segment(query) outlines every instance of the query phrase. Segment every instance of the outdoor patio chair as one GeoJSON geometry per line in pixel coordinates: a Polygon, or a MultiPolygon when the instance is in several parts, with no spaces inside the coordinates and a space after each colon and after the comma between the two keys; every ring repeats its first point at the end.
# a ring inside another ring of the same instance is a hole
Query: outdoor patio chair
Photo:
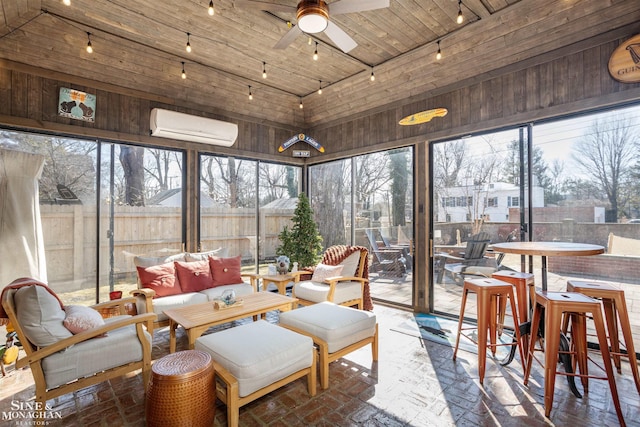
{"type": "Polygon", "coordinates": [[[29,366],[35,382],[37,401],[43,409],[47,400],[141,369],[145,391],[151,372],[151,350],[152,336],[146,331],[157,317],[154,313],[131,316],[126,314],[125,304],[135,304],[135,298],[126,298],[107,302],[89,307],[63,305],[51,288],[35,279],[24,278],[16,280],[4,288],[1,295],[0,320],[9,321],[15,329],[26,355],[16,360],[16,369],[29,366]],[[118,308],[114,317],[103,319],[99,312],[110,313],[114,307],[118,308]]]}
{"type": "Polygon", "coordinates": [[[467,243],[464,251],[459,253],[460,256],[444,253],[439,254],[436,267],[438,272],[437,283],[442,283],[445,271],[449,272],[458,285],[464,283],[464,276],[481,276],[490,277],[492,273],[498,270],[498,264],[495,258],[486,257],[487,247],[491,243],[487,233],[482,232],[470,237],[467,243]]]}
{"type": "MultiPolygon", "coordinates": [[[[399,243],[395,244],[391,243],[390,239],[386,236],[378,229],[378,235],[383,244],[383,246],[378,245],[379,248],[386,250],[396,251],[398,250],[402,252],[402,255],[405,259],[405,267],[407,271],[411,271],[413,262],[413,257],[411,244],[410,240],[405,243],[399,243]]],[[[401,233],[400,226],[398,226],[398,233],[401,233]]],[[[375,242],[379,242],[377,238],[375,242]]]]}
{"type": "Polygon", "coordinates": [[[379,246],[372,229],[366,229],[365,232],[367,236],[373,257],[371,265],[373,270],[377,272],[382,276],[404,277],[407,272],[406,259],[404,256],[404,250],[400,248],[388,248],[379,246]]]}

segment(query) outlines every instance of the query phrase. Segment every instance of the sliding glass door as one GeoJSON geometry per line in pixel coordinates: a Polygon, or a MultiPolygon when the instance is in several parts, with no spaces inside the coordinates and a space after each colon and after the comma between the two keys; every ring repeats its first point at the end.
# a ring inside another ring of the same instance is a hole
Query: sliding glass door
{"type": "MultiPolygon", "coordinates": [[[[491,244],[508,240],[576,242],[603,246],[607,254],[587,257],[548,257],[548,290],[566,290],[568,280],[605,281],[625,291],[632,329],[640,328],[640,309],[636,308],[635,297],[639,274],[637,266],[640,259],[640,123],[640,106],[633,106],[570,118],[532,124],[511,130],[432,144],[432,184],[433,310],[455,316],[459,315],[461,284],[465,276],[460,269],[471,262],[465,259],[471,241],[488,239],[482,262],[493,268],[532,271],[539,289],[541,285],[541,257],[526,258],[519,255],[502,255],[491,252],[491,244]]],[[[637,336],[634,343],[639,349],[640,340],[637,336]]]]}
{"type": "Polygon", "coordinates": [[[411,305],[413,300],[413,154],[412,148],[400,148],[311,166],[309,176],[311,202],[325,248],[337,244],[353,244],[366,247],[369,251],[369,277],[371,284],[371,294],[373,298],[401,305],[411,305]]]}

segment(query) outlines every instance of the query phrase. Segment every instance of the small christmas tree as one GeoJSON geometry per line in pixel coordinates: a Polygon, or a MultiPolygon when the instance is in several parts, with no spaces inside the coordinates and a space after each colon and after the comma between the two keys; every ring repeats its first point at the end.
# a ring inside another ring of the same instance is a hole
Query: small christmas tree
{"type": "Polygon", "coordinates": [[[319,233],[317,225],[313,218],[313,211],[306,195],[302,192],[298,197],[298,202],[292,218],[293,225],[290,231],[286,225],[279,235],[279,239],[281,244],[276,250],[277,255],[285,255],[289,257],[292,265],[297,261],[300,268],[315,266],[320,259],[322,251],[322,238],[319,233]]]}

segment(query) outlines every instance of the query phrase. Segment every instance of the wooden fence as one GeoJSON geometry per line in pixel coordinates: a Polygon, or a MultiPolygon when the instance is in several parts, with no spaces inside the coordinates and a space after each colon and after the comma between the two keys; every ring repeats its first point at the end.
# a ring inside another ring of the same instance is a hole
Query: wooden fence
{"type": "MultiPolygon", "coordinates": [[[[96,265],[100,266],[101,282],[111,276],[110,266],[113,265],[113,276],[121,280],[135,280],[134,257],[138,255],[153,256],[169,255],[182,252],[182,213],[180,208],[152,206],[146,207],[116,206],[112,217],[107,206],[101,207],[98,231],[96,220],[96,206],[74,205],[41,205],[41,215],[47,263],[48,281],[59,289],[72,290],[94,285],[98,273],[96,265]],[[99,264],[97,262],[97,235],[100,235],[99,264]]],[[[201,251],[227,247],[230,256],[241,255],[246,262],[273,258],[279,242],[278,235],[285,225],[291,225],[292,210],[283,209],[261,210],[260,217],[256,218],[254,209],[206,208],[201,211],[201,251]],[[256,233],[258,219],[260,223],[260,234],[256,233]],[[260,254],[256,253],[259,241],[260,254]]]]}

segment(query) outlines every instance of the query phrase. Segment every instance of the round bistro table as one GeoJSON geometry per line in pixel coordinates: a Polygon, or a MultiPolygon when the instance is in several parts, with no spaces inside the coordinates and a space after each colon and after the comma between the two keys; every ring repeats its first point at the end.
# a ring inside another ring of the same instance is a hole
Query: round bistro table
{"type": "Polygon", "coordinates": [[[601,254],[605,252],[604,246],[590,244],[566,242],[506,242],[493,244],[491,247],[494,251],[498,252],[534,256],[541,256],[542,264],[541,281],[542,279],[542,290],[547,292],[547,256],[588,256],[601,254]]]}
{"type": "MultiPolygon", "coordinates": [[[[548,286],[547,279],[547,256],[588,256],[601,254],[605,252],[604,246],[590,244],[567,242],[506,242],[504,243],[496,243],[491,246],[494,251],[498,252],[534,256],[540,256],[542,263],[541,277],[542,285],[542,291],[547,291],[548,286]]],[[[569,354],[561,354],[560,359],[567,373],[573,373],[573,369],[571,360],[569,354]]],[[[582,397],[575,384],[575,377],[571,375],[567,375],[567,379],[570,389],[576,397],[582,397]]],[[[525,336],[530,333],[531,325],[530,321],[520,324],[520,334],[525,336]]],[[[564,350],[569,350],[567,338],[561,332],[561,348],[564,350]]],[[[544,316],[540,322],[539,336],[544,336],[544,316]]],[[[513,359],[514,351],[512,351],[505,364],[507,364],[513,359]]],[[[530,272],[532,273],[532,264],[530,260],[530,272]]],[[[524,264],[522,268],[524,271],[524,264]]]]}

